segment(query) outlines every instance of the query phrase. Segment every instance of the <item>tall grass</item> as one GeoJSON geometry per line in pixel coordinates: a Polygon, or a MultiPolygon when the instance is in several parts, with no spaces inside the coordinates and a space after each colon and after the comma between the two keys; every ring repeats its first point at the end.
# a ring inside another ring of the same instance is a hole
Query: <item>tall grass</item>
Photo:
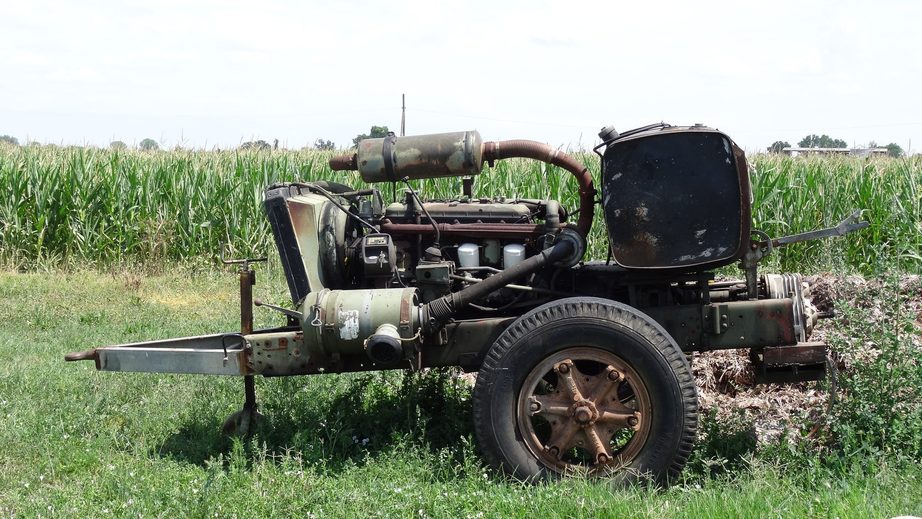
{"type": "MultiPolygon", "coordinates": [[[[6,147],[0,148],[0,260],[24,269],[40,264],[89,262],[99,265],[215,257],[224,246],[230,254],[271,254],[272,240],[261,206],[264,187],[277,181],[330,179],[357,186],[362,183],[355,173],[332,173],[326,164],[331,152],[305,151],[116,151],[80,148],[6,147]]],[[[791,246],[773,255],[774,266],[787,269],[846,269],[869,273],[887,269],[914,270],[922,269],[922,192],[922,159],[869,160],[846,158],[815,158],[803,159],[758,155],[753,158],[754,225],[775,237],[832,225],[855,209],[865,209],[872,228],[847,237],[791,246]]],[[[578,206],[576,186],[567,173],[534,161],[502,161],[478,177],[475,189],[478,196],[557,198],[572,210],[578,206]]],[[[450,197],[460,193],[460,179],[437,179],[418,183],[425,197],[450,197]]],[[[605,258],[607,247],[602,219],[597,217],[590,240],[589,257],[605,258]]],[[[593,154],[580,157],[598,179],[599,163],[593,154]]]]}
{"type": "Polygon", "coordinates": [[[869,228],[843,237],[797,244],[779,250],[774,259],[782,268],[789,269],[804,265],[814,268],[846,267],[865,273],[873,273],[890,269],[917,272],[922,269],[922,157],[903,159],[866,159],[843,157],[822,157],[800,158],[758,155],[753,162],[753,219],[756,226],[774,237],[836,225],[838,221],[858,209],[863,210],[863,218],[871,223],[869,228]]]}

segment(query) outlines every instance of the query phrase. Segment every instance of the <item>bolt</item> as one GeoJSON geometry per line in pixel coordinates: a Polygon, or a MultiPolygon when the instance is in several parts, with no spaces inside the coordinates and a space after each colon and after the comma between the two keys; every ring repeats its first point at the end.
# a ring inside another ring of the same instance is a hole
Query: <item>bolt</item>
{"type": "Polygon", "coordinates": [[[608,374],[608,378],[613,381],[619,380],[620,378],[620,373],[615,370],[611,370],[608,374]]]}
{"type": "Polygon", "coordinates": [[[628,425],[632,427],[636,426],[638,423],[638,419],[635,417],[629,417],[627,421],[628,425]]]}
{"type": "Polygon", "coordinates": [[[568,364],[564,363],[560,363],[558,366],[557,371],[562,374],[567,374],[570,370],[568,364]]]}
{"type": "Polygon", "coordinates": [[[539,411],[541,407],[540,403],[536,402],[531,402],[529,407],[531,412],[537,412],[539,411]]]}
{"type": "Polygon", "coordinates": [[[580,407],[576,409],[574,418],[575,418],[577,422],[582,423],[587,423],[591,418],[591,411],[586,407],[580,407]]]}
{"type": "Polygon", "coordinates": [[[607,455],[603,453],[597,456],[597,461],[599,464],[603,464],[607,463],[610,459],[608,455],[607,455]]]}

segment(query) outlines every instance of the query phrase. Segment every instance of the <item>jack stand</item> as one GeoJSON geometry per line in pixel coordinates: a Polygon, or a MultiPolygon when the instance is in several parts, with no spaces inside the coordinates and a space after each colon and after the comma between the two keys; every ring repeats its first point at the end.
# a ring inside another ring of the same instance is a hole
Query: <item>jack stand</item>
{"type": "MultiPolygon", "coordinates": [[[[258,410],[255,391],[255,380],[253,375],[244,375],[245,402],[242,409],[234,413],[225,420],[222,428],[227,433],[242,437],[249,436],[257,424],[264,416],[258,410]]],[[[265,257],[252,259],[224,260],[222,255],[222,264],[236,264],[240,265],[238,270],[240,293],[241,336],[245,336],[253,333],[253,301],[252,288],[256,282],[255,271],[250,268],[250,263],[266,261],[265,257]]]]}

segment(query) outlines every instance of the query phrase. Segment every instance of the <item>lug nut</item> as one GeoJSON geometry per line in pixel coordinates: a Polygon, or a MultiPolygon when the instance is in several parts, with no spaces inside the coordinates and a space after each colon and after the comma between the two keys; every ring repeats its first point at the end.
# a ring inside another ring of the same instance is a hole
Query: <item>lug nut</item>
{"type": "Polygon", "coordinates": [[[619,380],[620,378],[620,373],[615,370],[611,370],[608,374],[608,378],[613,381],[619,380]]]}
{"type": "Polygon", "coordinates": [[[538,412],[540,409],[541,405],[537,402],[531,402],[530,406],[529,407],[531,412],[538,412]]]}
{"type": "Polygon", "coordinates": [[[637,425],[639,421],[638,420],[636,417],[631,417],[629,418],[628,418],[627,422],[629,426],[633,427],[637,425]]]}
{"type": "Polygon", "coordinates": [[[598,455],[597,460],[598,464],[603,464],[607,463],[610,459],[609,456],[603,453],[598,455]]]}
{"type": "Polygon", "coordinates": [[[564,363],[560,363],[558,366],[557,371],[562,374],[565,374],[569,372],[569,368],[568,364],[564,363]]]}

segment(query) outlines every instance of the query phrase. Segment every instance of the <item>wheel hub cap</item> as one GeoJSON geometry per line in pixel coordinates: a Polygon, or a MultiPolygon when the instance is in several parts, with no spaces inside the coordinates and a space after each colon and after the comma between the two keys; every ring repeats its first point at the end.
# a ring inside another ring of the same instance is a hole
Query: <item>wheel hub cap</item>
{"type": "Polygon", "coordinates": [[[611,470],[631,461],[645,441],[650,426],[644,418],[649,409],[649,398],[644,387],[631,368],[615,355],[607,351],[590,348],[571,348],[549,358],[534,368],[525,381],[519,396],[517,418],[528,448],[547,466],[562,473],[581,472],[594,472],[606,467],[611,470]]]}

